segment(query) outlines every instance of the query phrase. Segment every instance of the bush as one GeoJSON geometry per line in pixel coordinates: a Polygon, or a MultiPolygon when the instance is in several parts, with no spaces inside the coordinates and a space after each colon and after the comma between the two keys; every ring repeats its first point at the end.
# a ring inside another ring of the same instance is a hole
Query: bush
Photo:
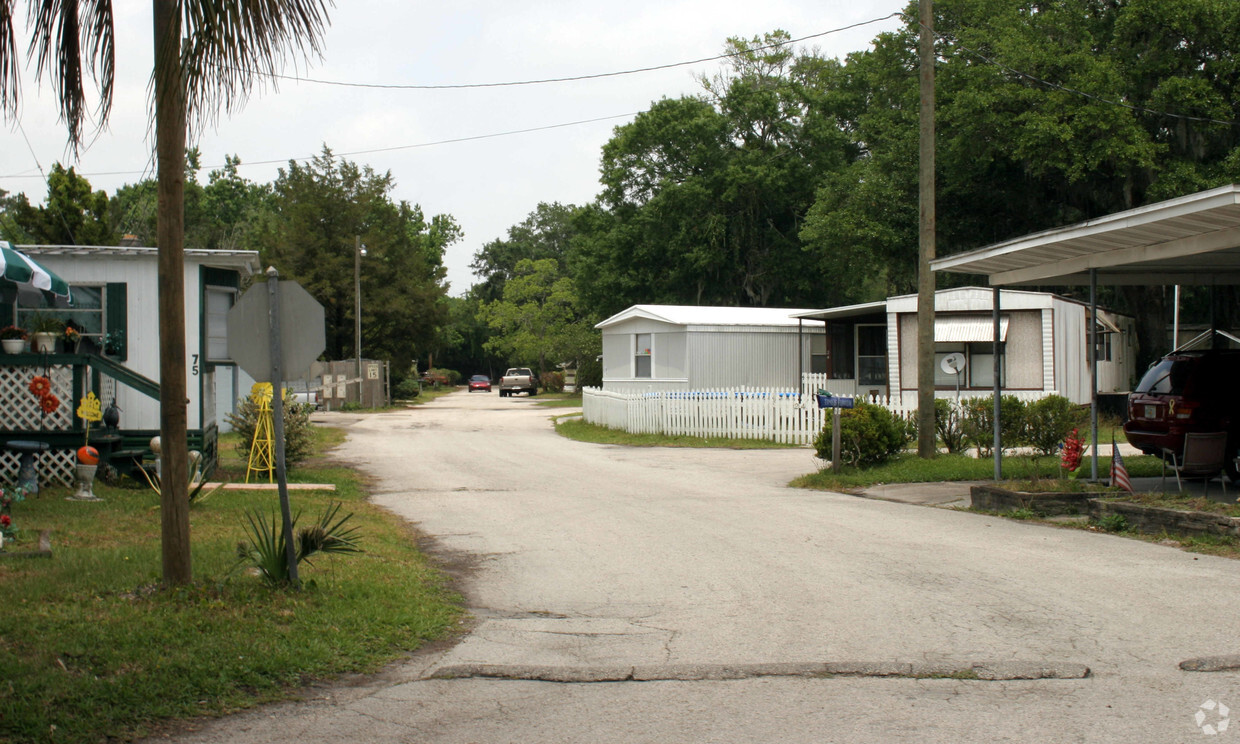
{"type": "Polygon", "coordinates": [[[407,400],[415,398],[421,393],[421,384],[416,378],[406,378],[397,384],[395,390],[395,397],[398,399],[407,400]]]}
{"type": "Polygon", "coordinates": [[[964,449],[965,439],[964,433],[962,408],[955,401],[944,398],[936,398],[934,402],[935,410],[935,428],[937,436],[949,453],[959,453],[964,449]]]}
{"type": "MultiPolygon", "coordinates": [[[[283,411],[285,443],[285,460],[289,463],[294,463],[306,458],[311,452],[313,442],[310,419],[310,409],[295,403],[291,393],[286,390],[283,411]]],[[[240,436],[238,448],[242,458],[248,461],[257,423],[259,408],[251,396],[240,400],[237,412],[227,414],[226,419],[232,427],[240,436]]]]}
{"type": "Polygon", "coordinates": [[[422,376],[421,381],[423,385],[432,385],[436,387],[443,385],[450,386],[454,386],[458,384],[461,378],[460,373],[454,370],[437,368],[429,368],[422,376]]]}
{"type": "MultiPolygon", "coordinates": [[[[882,463],[903,449],[909,440],[907,423],[886,408],[857,400],[855,408],[842,410],[840,416],[841,462],[856,466],[866,466],[882,463]]],[[[832,434],[830,418],[815,441],[815,448],[820,459],[830,460],[832,455],[832,434]]]]}
{"type": "Polygon", "coordinates": [[[600,358],[585,358],[579,361],[577,366],[576,385],[576,390],[579,392],[587,387],[601,388],[603,383],[603,368],[600,358]]]}
{"type": "Polygon", "coordinates": [[[1052,395],[1027,404],[1025,411],[1025,428],[1026,440],[1041,456],[1054,454],[1071,433],[1084,422],[1083,411],[1064,396],[1052,395]]]}
{"type": "MultiPolygon", "coordinates": [[[[965,440],[977,448],[979,457],[986,457],[992,455],[993,435],[993,396],[970,398],[962,401],[963,417],[963,431],[965,440]]],[[[1000,398],[1000,444],[1002,449],[1010,449],[1024,444],[1025,412],[1025,403],[1015,396],[1005,395],[1000,398]]]]}
{"type": "Polygon", "coordinates": [[[562,372],[544,372],[540,377],[540,386],[544,391],[550,393],[556,393],[563,392],[565,383],[564,376],[562,372]]]}

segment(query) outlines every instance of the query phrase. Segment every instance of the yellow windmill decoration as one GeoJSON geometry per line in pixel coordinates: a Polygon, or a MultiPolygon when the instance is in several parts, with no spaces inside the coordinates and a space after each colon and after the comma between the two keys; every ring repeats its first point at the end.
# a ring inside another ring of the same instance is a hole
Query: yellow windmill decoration
{"type": "Polygon", "coordinates": [[[274,442],[274,424],[271,403],[273,395],[273,387],[271,383],[262,382],[253,384],[250,398],[257,407],[256,423],[250,451],[245,482],[249,483],[251,473],[267,471],[269,482],[273,482],[275,467],[274,442]]]}

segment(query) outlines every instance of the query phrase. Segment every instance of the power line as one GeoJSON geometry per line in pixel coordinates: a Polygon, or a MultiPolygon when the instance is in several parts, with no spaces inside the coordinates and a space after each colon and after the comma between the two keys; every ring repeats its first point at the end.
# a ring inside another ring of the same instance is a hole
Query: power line
{"type": "MultiPolygon", "coordinates": [[[[637,116],[640,112],[632,112],[624,114],[614,115],[507,131],[447,139],[428,142],[335,153],[338,157],[345,157],[413,149],[480,140],[544,131],[637,116]]],[[[311,161],[315,156],[308,156],[252,161],[242,161],[238,167],[279,164],[295,161],[311,161]]],[[[84,173],[77,174],[85,177],[122,176],[140,173],[145,176],[150,167],[141,171],[131,170],[84,173]]],[[[30,178],[42,177],[28,174],[0,175],[4,179],[30,178]]],[[[204,166],[208,169],[224,168],[226,164],[204,166]]]]}
{"type": "Polygon", "coordinates": [[[696,65],[778,48],[900,17],[901,13],[897,12],[883,17],[872,19],[789,40],[694,60],[601,73],[552,78],[483,83],[451,84],[390,84],[337,81],[252,71],[272,78],[330,86],[356,88],[392,90],[442,90],[508,87],[572,82],[630,75],[696,65]]]}
{"type": "MultiPolygon", "coordinates": [[[[48,189],[50,195],[50,182],[25,131],[20,118],[17,118],[17,125],[39,171],[39,176],[44,182],[48,189]]],[[[76,244],[76,239],[72,229],[65,218],[63,213],[57,212],[58,216],[68,235],[72,244],[76,244]]]]}

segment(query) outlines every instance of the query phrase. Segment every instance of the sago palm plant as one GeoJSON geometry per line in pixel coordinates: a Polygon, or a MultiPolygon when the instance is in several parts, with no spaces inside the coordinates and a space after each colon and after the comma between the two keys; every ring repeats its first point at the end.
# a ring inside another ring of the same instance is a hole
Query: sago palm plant
{"type": "MultiPolygon", "coordinates": [[[[247,523],[245,527],[249,540],[238,543],[237,554],[240,562],[256,570],[263,579],[273,585],[280,586],[290,584],[290,574],[284,537],[277,513],[273,510],[270,517],[256,510],[246,512],[247,523]]],[[[358,526],[345,526],[353,514],[339,515],[342,504],[335,503],[328,506],[315,524],[297,530],[300,512],[293,516],[292,521],[295,538],[295,559],[297,564],[313,565],[309,558],[317,554],[338,554],[362,552],[359,543],[358,526]]]]}

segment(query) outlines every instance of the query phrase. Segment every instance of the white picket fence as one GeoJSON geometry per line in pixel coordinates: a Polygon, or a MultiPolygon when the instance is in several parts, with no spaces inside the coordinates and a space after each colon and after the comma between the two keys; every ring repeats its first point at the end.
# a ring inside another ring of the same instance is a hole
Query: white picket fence
{"type": "MultiPolygon", "coordinates": [[[[739,388],[697,391],[659,391],[635,393],[619,393],[586,386],[583,390],[583,417],[586,422],[634,433],[642,433],[723,438],[748,438],[765,439],[781,443],[811,445],[828,420],[829,410],[818,408],[816,395],[775,388],[739,388]]],[[[914,416],[917,407],[879,396],[868,401],[885,407],[902,416],[914,416]]],[[[1026,400],[1038,399],[1051,393],[1023,391],[1015,394],[1026,400]]]]}

